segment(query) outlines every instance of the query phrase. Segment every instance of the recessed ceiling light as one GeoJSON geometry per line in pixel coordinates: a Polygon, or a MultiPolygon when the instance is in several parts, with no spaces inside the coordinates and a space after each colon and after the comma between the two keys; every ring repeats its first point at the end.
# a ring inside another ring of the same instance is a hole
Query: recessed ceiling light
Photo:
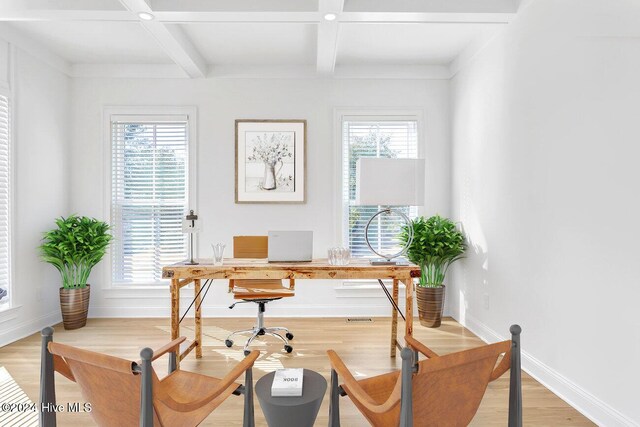
{"type": "Polygon", "coordinates": [[[334,13],[328,13],[324,15],[324,19],[327,21],[334,21],[337,17],[338,16],[334,13]]]}
{"type": "Polygon", "coordinates": [[[139,18],[146,21],[150,21],[154,19],[154,17],[151,13],[145,12],[139,12],[138,15],[139,18]]]}

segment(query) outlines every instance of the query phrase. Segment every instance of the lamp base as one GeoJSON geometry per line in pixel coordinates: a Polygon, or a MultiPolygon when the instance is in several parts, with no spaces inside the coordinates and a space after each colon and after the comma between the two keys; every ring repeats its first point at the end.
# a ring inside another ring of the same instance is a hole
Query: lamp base
{"type": "Polygon", "coordinates": [[[199,263],[195,261],[191,260],[187,261],[186,262],[185,260],[184,265],[199,265],[199,263]]]}
{"type": "Polygon", "coordinates": [[[405,260],[397,260],[389,259],[378,258],[374,259],[370,259],[370,265],[387,266],[405,266],[410,265],[408,264],[410,263],[405,260]]]}

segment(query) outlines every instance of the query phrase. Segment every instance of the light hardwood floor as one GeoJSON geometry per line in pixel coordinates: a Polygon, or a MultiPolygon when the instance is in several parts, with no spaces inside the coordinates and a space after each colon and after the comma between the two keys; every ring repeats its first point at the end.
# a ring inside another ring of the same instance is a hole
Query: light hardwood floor
{"type": "MultiPolygon", "coordinates": [[[[267,318],[267,325],[286,325],[295,334],[293,354],[285,354],[278,343],[271,338],[255,346],[263,352],[255,365],[254,380],[279,367],[305,367],[319,372],[329,380],[330,367],[325,353],[326,349],[334,349],[357,376],[366,377],[399,368],[401,358],[391,359],[388,354],[390,318],[373,318],[373,322],[349,322],[341,318],[329,318],[283,319],[267,318]]],[[[64,331],[61,324],[55,327],[54,340],[68,344],[137,361],[141,347],[156,348],[169,341],[170,325],[168,319],[89,319],[87,326],[76,331],[64,331]]],[[[203,322],[203,358],[198,361],[192,353],[181,363],[183,369],[219,377],[223,376],[243,356],[241,347],[225,348],[224,340],[229,331],[251,327],[254,319],[233,319],[205,318],[203,322]]],[[[524,426],[590,426],[594,424],[529,376],[523,373],[523,402],[524,426]]],[[[37,401],[38,393],[40,350],[40,334],[35,334],[0,349],[0,366],[4,366],[32,400],[37,401]]],[[[416,323],[414,336],[441,355],[481,345],[482,341],[452,319],[446,319],[438,330],[425,328],[416,323]]],[[[503,426],[507,425],[508,391],[508,373],[500,379],[490,384],[480,408],[472,424],[478,426],[503,426]]],[[[212,426],[241,426],[242,397],[231,396],[201,425],[212,426]]],[[[83,402],[78,386],[56,374],[56,390],[58,403],[83,402]]],[[[368,425],[347,397],[340,399],[342,425],[346,427],[368,425]]],[[[89,415],[82,413],[63,413],[58,415],[58,426],[85,426],[94,425],[89,415]]],[[[328,398],[325,397],[315,426],[326,426],[328,419],[328,398]]],[[[153,364],[160,375],[166,373],[166,357],[153,364]]],[[[266,425],[256,398],[256,424],[261,427],[266,425]]],[[[185,318],[183,333],[189,337],[193,327],[185,318]]],[[[527,334],[526,328],[522,334],[522,346],[526,350],[527,334]]]]}

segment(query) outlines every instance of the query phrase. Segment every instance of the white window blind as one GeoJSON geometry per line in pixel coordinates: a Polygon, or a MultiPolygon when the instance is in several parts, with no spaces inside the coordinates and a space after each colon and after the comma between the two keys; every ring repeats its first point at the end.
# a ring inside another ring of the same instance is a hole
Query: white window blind
{"type": "Polygon", "coordinates": [[[112,116],[111,124],[112,146],[112,189],[111,220],[114,238],[112,246],[112,280],[115,285],[144,285],[161,283],[161,269],[165,265],[181,261],[187,258],[187,244],[186,235],[182,233],[182,220],[189,205],[189,188],[188,117],[153,116],[146,118],[112,116]]]}
{"type": "Polygon", "coordinates": [[[0,310],[9,306],[10,302],[10,261],[11,257],[10,246],[11,229],[10,228],[10,203],[11,199],[10,194],[11,177],[10,148],[10,102],[7,96],[0,94],[0,298],[0,310]]]}
{"type": "MultiPolygon", "coordinates": [[[[356,164],[359,157],[418,158],[418,120],[409,118],[393,119],[384,117],[376,118],[342,117],[342,146],[343,151],[342,182],[343,244],[351,248],[353,257],[375,257],[366,245],[364,232],[366,224],[375,213],[380,210],[381,206],[355,206],[356,182],[356,164]]],[[[398,215],[387,218],[378,217],[372,224],[369,230],[370,243],[381,253],[394,253],[399,251],[401,246],[397,238],[401,223],[398,215]]],[[[400,210],[412,218],[417,216],[417,207],[393,207],[400,210]]]]}

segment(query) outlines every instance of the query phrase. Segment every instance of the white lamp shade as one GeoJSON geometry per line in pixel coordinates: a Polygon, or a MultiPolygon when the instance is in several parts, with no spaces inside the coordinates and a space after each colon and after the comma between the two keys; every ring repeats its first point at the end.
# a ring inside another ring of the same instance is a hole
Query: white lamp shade
{"type": "Polygon", "coordinates": [[[414,206],[424,206],[425,176],[425,159],[404,159],[360,157],[356,165],[356,205],[414,206]]]}

